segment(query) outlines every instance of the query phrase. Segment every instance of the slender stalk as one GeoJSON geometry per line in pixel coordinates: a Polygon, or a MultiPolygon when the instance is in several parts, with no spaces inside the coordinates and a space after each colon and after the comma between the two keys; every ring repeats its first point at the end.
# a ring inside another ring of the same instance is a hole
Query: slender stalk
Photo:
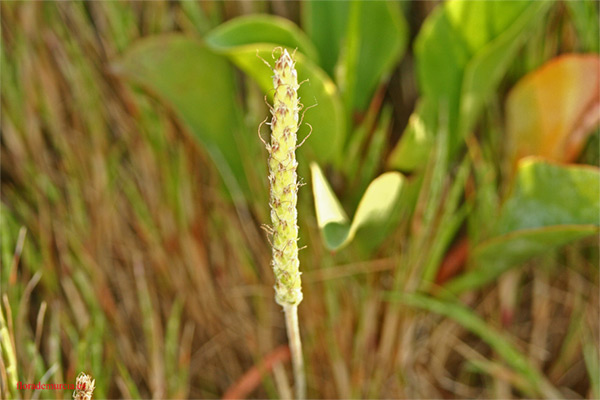
{"type": "Polygon", "coordinates": [[[304,369],[304,364],[298,320],[298,308],[295,304],[294,306],[284,306],[287,332],[292,359],[294,375],[295,389],[295,398],[298,400],[302,400],[306,398],[306,381],[304,369]]]}

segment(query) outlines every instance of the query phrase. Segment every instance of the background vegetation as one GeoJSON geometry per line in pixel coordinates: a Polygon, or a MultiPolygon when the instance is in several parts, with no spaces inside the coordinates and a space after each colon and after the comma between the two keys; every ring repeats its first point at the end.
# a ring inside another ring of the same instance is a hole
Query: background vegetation
{"type": "Polygon", "coordinates": [[[597,1],[426,2],[130,1],[1,2],[1,229],[0,398],[71,398],[69,391],[21,391],[15,383],[72,383],[81,370],[96,378],[95,398],[284,398],[290,369],[282,311],[274,301],[269,244],[259,225],[268,222],[266,154],[255,132],[266,115],[271,73],[256,54],[269,61],[274,46],[296,48],[302,100],[313,134],[299,151],[300,174],[308,184],[300,190],[299,220],[304,299],[299,308],[310,398],[600,398],[598,240],[600,209],[598,158],[599,50],[597,1]]]}

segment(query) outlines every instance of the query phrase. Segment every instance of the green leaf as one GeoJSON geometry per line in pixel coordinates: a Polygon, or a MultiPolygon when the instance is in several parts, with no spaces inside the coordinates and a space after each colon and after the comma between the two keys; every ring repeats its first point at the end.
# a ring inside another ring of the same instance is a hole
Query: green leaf
{"type": "Polygon", "coordinates": [[[348,243],[351,239],[360,235],[361,241],[368,249],[372,249],[379,245],[386,237],[390,228],[394,227],[398,215],[397,210],[399,203],[401,191],[405,183],[405,179],[403,175],[397,172],[387,172],[374,179],[368,187],[359,204],[350,229],[348,243]]]}
{"type": "Polygon", "coordinates": [[[598,196],[600,189],[599,172],[598,168],[589,166],[575,165],[566,166],[550,163],[534,157],[528,157],[521,161],[518,170],[517,182],[510,196],[503,206],[496,230],[497,234],[501,235],[524,229],[531,229],[556,225],[582,225],[591,224],[598,225],[600,213],[600,200],[598,196]]]}
{"type": "Polygon", "coordinates": [[[476,246],[471,257],[475,268],[446,284],[444,288],[453,293],[458,293],[479,287],[493,280],[508,269],[525,261],[534,256],[546,253],[551,249],[599,233],[600,201],[598,195],[600,188],[600,171],[595,167],[575,165],[563,166],[542,161],[535,158],[526,158],[521,161],[512,193],[503,206],[494,230],[494,237],[476,246]]]}
{"type": "Polygon", "coordinates": [[[339,249],[346,240],[349,232],[350,222],[337,197],[328,183],[322,171],[316,163],[311,163],[311,171],[313,194],[318,225],[321,230],[326,247],[331,250],[339,249]]]}
{"type": "MultiPolygon", "coordinates": [[[[345,140],[345,124],[342,106],[336,87],[323,71],[310,60],[300,53],[296,53],[296,67],[298,72],[299,82],[308,79],[298,90],[300,97],[306,108],[317,104],[317,106],[307,111],[303,121],[314,128],[313,134],[302,149],[302,155],[322,163],[332,163],[337,165],[341,163],[342,146],[345,140]]],[[[272,96],[272,73],[257,55],[266,60],[272,60],[273,48],[281,43],[268,44],[258,43],[240,46],[214,48],[228,57],[239,68],[255,80],[266,93],[272,96]]],[[[308,134],[310,128],[301,126],[301,133],[308,134]]]]}
{"type": "Polygon", "coordinates": [[[113,63],[112,70],[117,74],[155,94],[174,110],[189,128],[195,139],[204,146],[216,164],[232,195],[236,197],[241,195],[240,188],[247,191],[247,184],[240,154],[244,147],[240,115],[234,98],[236,90],[233,71],[226,59],[212,52],[197,40],[182,35],[172,34],[142,40],[129,49],[122,58],[113,63]]]}
{"type": "Polygon", "coordinates": [[[346,3],[350,10],[350,16],[346,36],[338,66],[339,71],[337,82],[346,99],[347,111],[360,110],[365,110],[370,103],[376,89],[383,79],[387,78],[405,50],[408,39],[408,30],[406,22],[397,3],[385,1],[356,1],[346,3]]]}
{"type": "MultiPolygon", "coordinates": [[[[432,103],[432,107],[437,108],[442,107],[448,111],[449,119],[449,151],[452,155],[462,145],[463,137],[472,130],[483,108],[495,92],[509,65],[534,27],[542,21],[553,1],[520,2],[516,1],[487,1],[477,2],[456,0],[442,4],[427,18],[415,42],[415,53],[418,79],[423,101],[432,103]]],[[[427,132],[434,132],[439,112],[427,113],[428,118],[423,119],[427,132]]],[[[426,161],[429,149],[425,148],[418,151],[421,156],[411,162],[409,166],[422,166],[426,161]]],[[[404,153],[410,153],[413,146],[406,142],[414,141],[414,134],[402,138],[398,146],[405,146],[404,153]]]]}
{"type": "Polygon", "coordinates": [[[366,110],[378,85],[389,75],[406,48],[408,40],[408,30],[406,22],[397,3],[385,1],[330,2],[312,1],[304,4],[303,23],[310,37],[317,47],[323,61],[322,66],[331,76],[335,76],[345,101],[346,110],[349,114],[354,110],[366,110]]]}
{"type": "Polygon", "coordinates": [[[344,247],[352,241],[359,231],[368,231],[371,243],[377,244],[385,237],[386,227],[390,223],[390,218],[398,202],[405,179],[399,172],[386,172],[371,182],[360,202],[353,220],[351,224],[337,198],[317,164],[312,162],[311,169],[313,193],[318,225],[321,230],[326,247],[331,250],[338,250],[344,247]]]}
{"type": "Polygon", "coordinates": [[[449,301],[444,301],[418,294],[402,293],[389,293],[388,300],[398,301],[408,306],[419,308],[452,319],[487,343],[511,368],[526,378],[530,385],[518,388],[530,397],[543,396],[547,398],[562,398],[560,392],[550,384],[542,374],[504,334],[490,326],[470,309],[461,304],[449,301]]]}
{"type": "Polygon", "coordinates": [[[222,24],[207,34],[204,38],[208,46],[214,49],[230,49],[230,48],[259,43],[273,43],[293,49],[297,48],[302,53],[314,62],[318,64],[319,56],[313,44],[303,31],[296,25],[287,19],[270,15],[258,14],[239,17],[222,24]]]}
{"type": "Polygon", "coordinates": [[[321,67],[333,78],[335,74],[335,66],[337,62],[347,29],[348,13],[348,2],[342,1],[306,1],[301,4],[302,8],[302,26],[316,47],[321,61],[321,67]]]}
{"type": "Polygon", "coordinates": [[[457,137],[462,138],[472,130],[487,100],[492,97],[516,54],[525,41],[527,30],[545,15],[545,11],[549,9],[552,2],[533,2],[529,7],[505,9],[502,5],[506,3],[491,2],[490,6],[493,13],[497,13],[502,16],[497,19],[497,27],[503,32],[477,51],[465,68],[460,97],[460,113],[461,117],[457,137]]]}

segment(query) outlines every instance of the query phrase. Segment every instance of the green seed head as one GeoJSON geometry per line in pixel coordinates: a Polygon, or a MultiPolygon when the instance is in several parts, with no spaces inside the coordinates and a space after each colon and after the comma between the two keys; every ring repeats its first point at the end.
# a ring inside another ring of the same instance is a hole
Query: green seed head
{"type": "Polygon", "coordinates": [[[299,269],[298,249],[297,202],[297,194],[298,186],[296,170],[297,166],[295,152],[297,144],[298,116],[299,106],[297,90],[299,86],[293,57],[284,49],[275,64],[273,80],[275,90],[273,103],[271,124],[271,139],[269,149],[269,169],[271,217],[273,232],[272,241],[273,255],[272,264],[276,279],[275,289],[276,293],[275,299],[277,303],[283,306],[290,305],[297,305],[302,301],[301,279],[299,269]]]}

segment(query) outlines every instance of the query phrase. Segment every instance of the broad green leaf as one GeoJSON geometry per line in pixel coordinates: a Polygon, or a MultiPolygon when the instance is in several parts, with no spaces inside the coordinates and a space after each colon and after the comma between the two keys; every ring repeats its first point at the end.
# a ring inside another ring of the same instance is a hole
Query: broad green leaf
{"type": "Polygon", "coordinates": [[[572,165],[566,166],[550,163],[541,159],[527,157],[520,162],[516,183],[511,194],[503,206],[495,230],[496,234],[503,235],[519,230],[558,225],[585,225],[589,224],[598,225],[600,213],[600,199],[598,195],[600,191],[600,173],[597,167],[578,165],[572,165]]]}
{"type": "MultiPolygon", "coordinates": [[[[296,53],[296,66],[298,73],[299,81],[309,80],[302,84],[298,92],[304,107],[317,106],[306,111],[304,119],[305,126],[300,126],[300,135],[309,133],[309,125],[313,127],[312,135],[302,148],[301,154],[322,163],[333,163],[337,165],[341,162],[341,152],[345,137],[345,125],[341,101],[334,84],[320,68],[300,53],[296,53]]],[[[273,48],[281,44],[277,43],[271,44],[258,43],[240,46],[224,47],[223,45],[215,49],[228,57],[239,68],[255,80],[266,93],[272,96],[272,73],[262,60],[272,60],[273,48]]]]}
{"type": "Polygon", "coordinates": [[[346,110],[349,114],[354,110],[364,111],[368,106],[377,87],[390,73],[404,52],[408,39],[408,31],[407,24],[397,3],[385,1],[360,1],[346,2],[312,1],[304,4],[303,21],[306,30],[317,47],[323,61],[322,66],[331,76],[335,76],[345,101],[346,110]]]}
{"type": "Polygon", "coordinates": [[[498,220],[495,225],[494,236],[475,247],[471,259],[474,269],[446,284],[445,288],[451,292],[458,293],[479,287],[495,279],[505,271],[535,256],[543,254],[549,250],[598,233],[600,222],[600,172],[596,167],[574,165],[564,166],[549,163],[533,158],[524,158],[520,163],[512,192],[503,206],[498,220]]]}
{"type": "Polygon", "coordinates": [[[521,79],[511,91],[506,102],[506,126],[508,138],[508,147],[507,162],[512,176],[518,160],[526,156],[534,155],[558,162],[573,162],[579,155],[593,129],[600,121],[600,58],[596,55],[576,55],[572,54],[559,57],[521,79]]]}
{"type": "Polygon", "coordinates": [[[398,172],[386,172],[371,182],[360,202],[353,220],[351,224],[337,198],[317,164],[312,162],[311,170],[313,193],[318,225],[321,230],[326,247],[331,250],[339,250],[351,242],[359,231],[368,230],[372,242],[378,244],[381,240],[393,212],[398,202],[405,178],[398,172]]]}
{"type": "MultiPolygon", "coordinates": [[[[426,20],[417,38],[415,45],[415,53],[418,79],[423,101],[432,103],[432,107],[448,109],[449,153],[453,153],[461,146],[464,136],[472,130],[484,106],[494,93],[509,65],[535,25],[541,22],[553,1],[540,1],[526,2],[493,0],[480,2],[456,0],[441,4],[426,20]]],[[[423,120],[426,132],[435,132],[437,112],[428,113],[428,118],[423,120]]],[[[422,166],[426,160],[429,149],[419,149],[420,158],[416,157],[410,166],[422,166]]],[[[405,146],[404,153],[411,153],[410,142],[414,140],[414,135],[404,135],[398,146],[405,146]]]]}
{"type": "Polygon", "coordinates": [[[484,321],[472,310],[459,303],[448,300],[444,301],[418,294],[410,293],[389,293],[387,297],[392,301],[397,301],[408,306],[432,312],[453,320],[477,336],[486,343],[515,371],[527,379],[529,386],[518,387],[529,397],[543,396],[547,398],[562,398],[561,393],[549,383],[542,373],[524,356],[521,350],[516,347],[506,335],[498,331],[484,321]]]}
{"type": "Polygon", "coordinates": [[[318,64],[318,54],[314,46],[303,31],[292,22],[284,18],[270,15],[258,14],[254,15],[242,16],[222,24],[207,34],[204,38],[208,46],[215,49],[236,47],[246,45],[260,43],[273,43],[293,49],[296,48],[302,53],[314,62],[318,64]]]}
{"type": "Polygon", "coordinates": [[[235,100],[235,87],[233,71],[226,59],[214,53],[200,42],[192,38],[176,34],[151,37],[138,42],[125,53],[122,58],[113,63],[112,70],[129,81],[138,84],[165,101],[186,124],[194,136],[206,149],[213,159],[232,195],[236,197],[241,195],[240,188],[247,191],[247,184],[240,154],[244,147],[244,140],[239,110],[235,100]]]}
{"type": "MultiPolygon", "coordinates": [[[[457,140],[461,139],[473,129],[478,118],[487,101],[494,93],[516,54],[527,38],[527,31],[539,21],[543,21],[542,17],[553,1],[525,3],[525,7],[516,7],[508,8],[507,4],[514,4],[519,2],[509,2],[491,1],[483,12],[490,11],[494,17],[492,21],[488,20],[492,28],[491,39],[481,47],[477,48],[464,70],[459,102],[460,118],[457,135],[457,140]]],[[[470,31],[469,36],[478,35],[470,31]]]]}
{"type": "Polygon", "coordinates": [[[386,1],[356,1],[346,3],[350,9],[350,14],[345,41],[343,45],[340,59],[337,66],[337,82],[343,94],[348,113],[354,110],[364,111],[368,106],[378,85],[387,77],[398,62],[406,47],[408,31],[407,24],[397,3],[386,1]]]}
{"type": "Polygon", "coordinates": [[[348,13],[348,2],[344,1],[318,1],[306,1],[301,3],[302,9],[302,26],[316,47],[321,61],[321,66],[328,74],[332,79],[335,75],[335,69],[347,29],[348,13]]]}

